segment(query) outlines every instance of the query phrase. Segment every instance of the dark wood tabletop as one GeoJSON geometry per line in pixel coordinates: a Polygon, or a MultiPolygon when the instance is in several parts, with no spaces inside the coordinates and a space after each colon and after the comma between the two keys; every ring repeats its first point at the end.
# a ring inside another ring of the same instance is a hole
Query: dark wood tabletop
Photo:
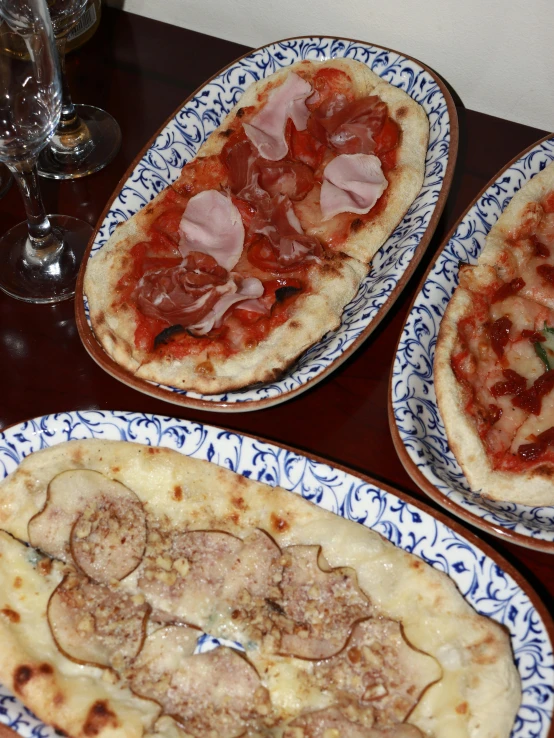
{"type": "MultiPolygon", "coordinates": [[[[192,419],[257,435],[318,455],[365,473],[434,506],[406,473],[393,447],[387,416],[387,399],[389,375],[397,341],[418,283],[448,231],[489,179],[519,152],[543,136],[546,132],[465,109],[457,99],[460,128],[460,144],[457,167],[445,210],[426,254],[395,306],[365,344],[344,364],[323,382],[291,401],[256,412],[227,414],[184,409],[141,394],[112,378],[94,363],[81,344],[76,328],[73,301],[51,306],[28,305],[0,294],[0,429],[30,418],[56,412],[85,409],[142,411],[192,419]]],[[[74,100],[107,109],[118,121],[122,130],[122,147],[115,159],[101,172],[72,182],[40,181],[47,211],[74,215],[95,224],[114,188],[140,149],[185,98],[219,69],[247,51],[245,47],[106,7],[99,29],[88,43],[68,56],[67,66],[74,100]]],[[[552,557],[501,541],[477,531],[478,535],[503,554],[536,588],[550,611],[554,602],[554,579],[551,575],[552,557]]],[[[25,218],[20,193],[13,187],[0,202],[1,233],[25,218]]]]}

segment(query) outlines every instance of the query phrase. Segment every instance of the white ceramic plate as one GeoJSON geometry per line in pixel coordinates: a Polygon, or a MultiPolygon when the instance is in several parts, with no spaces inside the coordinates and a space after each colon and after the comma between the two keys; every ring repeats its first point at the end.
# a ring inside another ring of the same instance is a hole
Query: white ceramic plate
{"type": "Polygon", "coordinates": [[[427,494],[458,516],[491,533],[527,547],[554,553],[554,507],[535,507],[487,500],[472,492],[463,473],[449,447],[443,423],[437,407],[433,379],[433,361],[439,326],[447,304],[458,284],[458,266],[460,261],[475,263],[483,247],[486,235],[516,191],[554,159],[554,137],[548,137],[530,148],[504,169],[476,200],[454,229],[433,266],[423,281],[405,325],[398,346],[391,379],[391,428],[397,450],[408,472],[427,494]]]}
{"type": "MultiPolygon", "coordinates": [[[[0,435],[0,479],[15,469],[21,460],[30,453],[68,440],[88,438],[123,440],[168,447],[190,456],[207,460],[273,486],[280,485],[333,512],[372,528],[401,548],[417,555],[433,566],[449,574],[469,603],[479,612],[503,624],[510,633],[515,660],[522,680],[523,699],[511,738],[552,738],[554,663],[552,652],[553,623],[537,596],[520,575],[497,554],[455,523],[453,530],[442,516],[432,514],[403,495],[380,488],[369,479],[306,457],[293,450],[276,446],[258,439],[188,421],[139,413],[83,411],[47,416],[13,426],[0,435]]],[[[55,732],[32,716],[8,690],[0,685],[0,721],[14,728],[25,738],[55,738],[55,732]]]]}
{"type": "Polygon", "coordinates": [[[250,84],[302,59],[320,60],[336,57],[347,57],[363,62],[386,81],[402,89],[423,106],[429,118],[430,135],[422,190],[395,231],[373,259],[371,272],[362,283],[356,296],[345,309],[340,329],[326,335],[294,364],[281,379],[272,383],[217,395],[206,395],[185,391],[139,379],[113,362],[94,338],[82,289],[83,269],[77,288],[77,323],[85,348],[104,369],[121,381],[141,391],[179,405],[219,411],[241,411],[258,409],[290,399],[322,379],[341,364],[372,332],[390,308],[419,261],[434,231],[450,187],[457,150],[458,128],[454,103],[442,81],[421,63],[396,52],[361,42],[337,38],[305,37],[275,43],[252,52],[228,66],[193,94],[166,124],[143,152],[121,189],[115,193],[88,253],[89,258],[102,248],[117,225],[137,212],[169,184],[177,179],[184,164],[193,158],[201,145],[237,102],[243,92],[250,84]]]}

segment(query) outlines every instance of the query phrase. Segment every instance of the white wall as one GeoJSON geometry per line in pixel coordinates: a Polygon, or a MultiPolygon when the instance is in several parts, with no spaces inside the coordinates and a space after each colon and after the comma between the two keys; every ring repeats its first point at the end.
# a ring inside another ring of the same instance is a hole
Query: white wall
{"type": "Polygon", "coordinates": [[[107,0],[108,4],[113,4],[126,10],[211,35],[255,47],[286,37],[315,34],[343,36],[358,39],[404,52],[422,61],[440,73],[454,88],[468,108],[547,130],[554,130],[554,0],[317,0],[163,0],[107,0]]]}

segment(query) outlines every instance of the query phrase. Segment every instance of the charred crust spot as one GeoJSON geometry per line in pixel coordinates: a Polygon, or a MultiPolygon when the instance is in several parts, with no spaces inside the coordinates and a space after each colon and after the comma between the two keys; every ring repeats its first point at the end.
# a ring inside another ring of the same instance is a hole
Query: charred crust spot
{"type": "Polygon", "coordinates": [[[300,324],[298,321],[294,320],[292,320],[291,322],[290,320],[289,327],[292,329],[296,329],[300,328],[300,324]]]}
{"type": "Polygon", "coordinates": [[[420,559],[416,559],[410,562],[410,567],[415,569],[418,570],[422,568],[423,567],[423,563],[420,559]]]}
{"type": "Polygon", "coordinates": [[[119,726],[115,713],[109,707],[107,701],[96,701],[91,707],[89,711],[83,727],[83,733],[87,736],[96,736],[105,728],[109,726],[115,728],[119,726]]]}
{"type": "Polygon", "coordinates": [[[68,737],[68,733],[66,732],[58,726],[54,724],[53,725],[53,726],[55,733],[63,738],[67,738],[68,737]]]}
{"type": "Polygon", "coordinates": [[[549,464],[540,464],[532,471],[532,475],[537,475],[548,478],[550,479],[554,477],[554,467],[549,464]]]}
{"type": "Polygon", "coordinates": [[[96,317],[96,321],[98,325],[103,325],[105,322],[105,316],[103,312],[104,311],[102,311],[98,313],[96,317]]]}
{"type": "Polygon", "coordinates": [[[275,295],[277,303],[282,303],[288,298],[296,294],[301,291],[301,288],[292,286],[283,286],[275,290],[275,295]]]}
{"type": "Polygon", "coordinates": [[[463,714],[467,713],[468,709],[468,704],[467,702],[463,702],[456,706],[455,711],[459,714],[463,714]]]}
{"type": "Polygon", "coordinates": [[[401,106],[396,112],[396,117],[399,119],[403,119],[408,114],[408,110],[405,106],[401,106]]]}
{"type": "Polygon", "coordinates": [[[0,609],[0,614],[7,618],[10,622],[15,623],[20,622],[20,614],[8,606],[7,606],[1,610],[0,609]]]}
{"type": "Polygon", "coordinates": [[[54,695],[53,701],[54,705],[55,705],[59,707],[60,706],[64,703],[65,699],[65,698],[63,694],[64,693],[58,692],[54,695]]]}
{"type": "Polygon", "coordinates": [[[195,373],[201,376],[205,376],[209,377],[214,375],[214,366],[210,360],[208,360],[199,363],[195,368],[195,373]]]}
{"type": "Polygon", "coordinates": [[[234,512],[229,515],[229,519],[236,525],[238,525],[240,521],[240,515],[236,512],[234,512]]]}
{"type": "Polygon", "coordinates": [[[329,276],[340,276],[340,269],[338,269],[334,263],[324,263],[321,267],[322,273],[329,276]]]}
{"type": "Polygon", "coordinates": [[[80,447],[76,447],[78,448],[74,449],[71,458],[72,462],[78,467],[82,467],[83,465],[83,453],[80,447]]]}
{"type": "Polygon", "coordinates": [[[237,118],[242,118],[245,112],[244,107],[243,109],[242,107],[237,110],[236,115],[237,118]]]}
{"type": "Polygon", "coordinates": [[[39,665],[38,669],[41,674],[46,675],[50,675],[54,673],[54,669],[53,668],[50,664],[46,663],[43,663],[39,665]]]}
{"type": "Polygon", "coordinates": [[[284,519],[272,512],[270,520],[271,520],[271,525],[274,530],[278,532],[282,532],[289,528],[289,523],[284,519]]]}
{"type": "Polygon", "coordinates": [[[232,135],[233,131],[232,129],[227,129],[224,131],[219,132],[219,136],[222,137],[227,138],[232,135]]]}
{"type": "Polygon", "coordinates": [[[21,665],[15,669],[13,679],[14,691],[20,693],[25,685],[32,679],[33,675],[33,671],[31,666],[27,665],[21,665]]]}
{"type": "Polygon", "coordinates": [[[350,227],[351,231],[355,232],[359,231],[362,226],[363,226],[363,222],[361,218],[356,218],[351,222],[350,227]]]}
{"type": "Polygon", "coordinates": [[[232,500],[232,504],[236,507],[242,510],[246,509],[246,504],[244,500],[244,498],[239,496],[240,497],[233,497],[232,500]]]}
{"type": "Polygon", "coordinates": [[[13,583],[14,588],[19,589],[22,587],[23,583],[23,581],[21,577],[20,576],[16,576],[13,583]]]}
{"type": "Polygon", "coordinates": [[[174,500],[179,501],[183,500],[183,491],[181,486],[180,485],[176,485],[173,490],[172,496],[174,500]]]}
{"type": "Polygon", "coordinates": [[[120,467],[116,466],[115,466],[111,468],[111,471],[114,473],[118,473],[120,471],[120,467]]]}
{"type": "Polygon", "coordinates": [[[180,324],[176,324],[167,328],[166,328],[159,333],[154,339],[154,349],[167,344],[177,335],[181,334],[186,333],[186,329],[180,324]]]}
{"type": "Polygon", "coordinates": [[[158,447],[149,447],[147,453],[151,455],[156,455],[160,453],[161,449],[158,447]]]}

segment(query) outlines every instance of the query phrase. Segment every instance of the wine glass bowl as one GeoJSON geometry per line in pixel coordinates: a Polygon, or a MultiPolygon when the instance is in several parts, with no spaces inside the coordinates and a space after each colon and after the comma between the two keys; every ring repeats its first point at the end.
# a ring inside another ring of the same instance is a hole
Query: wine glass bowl
{"type": "Polygon", "coordinates": [[[17,225],[0,238],[0,289],[12,296],[28,302],[51,303],[70,298],[74,295],[76,279],[81,259],[92,231],[90,225],[75,218],[61,215],[46,216],[39,190],[36,163],[38,155],[56,129],[62,109],[62,87],[52,29],[44,0],[0,0],[0,20],[4,21],[0,59],[0,161],[7,165],[21,190],[28,221],[17,225]]]}
{"type": "Polygon", "coordinates": [[[88,175],[102,168],[111,161],[119,149],[121,141],[121,134],[119,126],[112,116],[100,109],[89,105],[73,104],[65,72],[65,48],[68,35],[72,28],[77,24],[87,8],[88,0],[48,0],[48,7],[53,28],[62,72],[62,110],[59,124],[49,144],[43,151],[39,160],[39,172],[42,176],[58,179],[72,179],[88,175]]]}
{"type": "MultiPolygon", "coordinates": [[[[48,53],[48,46],[42,43],[41,33],[28,32],[23,35],[11,30],[5,30],[2,35],[3,52],[0,57],[0,159],[8,158],[15,163],[37,155],[52,135],[59,119],[61,110],[61,89],[55,60],[48,53]],[[23,57],[18,55],[22,40],[25,45],[26,53],[23,57]],[[35,73],[37,69],[41,69],[40,78],[35,73]]],[[[14,21],[14,28],[19,26],[14,21]]]]}

